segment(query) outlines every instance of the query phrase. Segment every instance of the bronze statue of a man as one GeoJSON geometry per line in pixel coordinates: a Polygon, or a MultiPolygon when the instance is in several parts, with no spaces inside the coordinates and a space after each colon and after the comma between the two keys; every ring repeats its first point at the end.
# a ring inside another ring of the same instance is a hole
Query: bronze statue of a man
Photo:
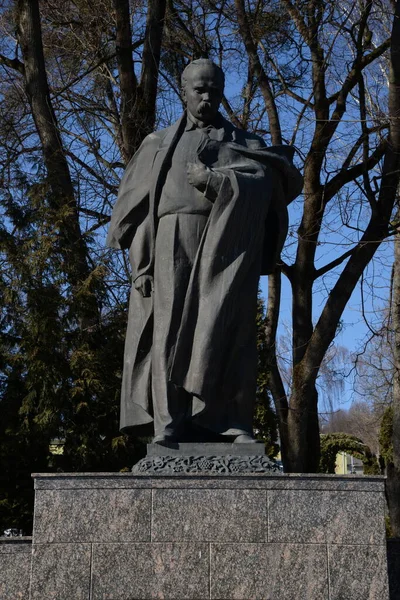
{"type": "Polygon", "coordinates": [[[293,150],[287,146],[267,148],[261,138],[236,128],[218,112],[224,89],[224,74],[219,67],[206,58],[189,63],[182,75],[182,89],[186,112],[172,127],[148,135],[126,169],[112,216],[107,242],[112,248],[129,249],[133,280],[126,339],[121,404],[121,430],[127,432],[140,426],[144,434],[154,424],[154,442],[227,440],[242,442],[251,440],[254,401],[256,394],[256,312],[259,275],[270,273],[279,257],[287,231],[287,204],[301,192],[301,176],[292,164],[293,150]]]}

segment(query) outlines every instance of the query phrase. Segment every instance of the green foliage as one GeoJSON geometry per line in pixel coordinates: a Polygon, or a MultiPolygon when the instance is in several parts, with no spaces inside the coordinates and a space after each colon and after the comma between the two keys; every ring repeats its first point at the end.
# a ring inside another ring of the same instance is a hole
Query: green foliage
{"type": "Polygon", "coordinates": [[[375,475],[380,473],[379,466],[376,457],[371,451],[368,446],[363,443],[360,439],[352,435],[343,433],[331,433],[321,435],[321,449],[320,472],[325,473],[335,473],[336,457],[339,452],[345,452],[362,461],[364,469],[364,474],[375,475]]]}
{"type": "Polygon", "coordinates": [[[386,515],[385,518],[385,522],[386,538],[390,538],[394,537],[393,534],[389,515],[386,515]]]}
{"type": "Polygon", "coordinates": [[[381,456],[386,466],[392,464],[394,460],[393,455],[393,444],[392,440],[393,432],[393,407],[389,405],[386,409],[382,417],[379,435],[379,440],[380,450],[381,456]]]}
{"type": "Polygon", "coordinates": [[[277,442],[277,418],[275,413],[272,408],[268,387],[267,350],[265,332],[265,304],[259,292],[258,299],[258,307],[256,320],[257,324],[258,375],[257,380],[257,393],[255,409],[254,428],[257,438],[265,443],[267,455],[271,457],[275,456],[279,449],[277,442]]]}
{"type": "Polygon", "coordinates": [[[1,411],[0,434],[0,534],[6,527],[16,527],[28,533],[31,529],[33,502],[32,472],[63,471],[117,471],[131,467],[142,453],[141,444],[119,434],[119,395],[127,306],[126,301],[112,305],[105,303],[105,264],[94,264],[89,277],[73,289],[69,283],[68,270],[73,267],[59,247],[58,233],[65,215],[48,208],[46,185],[25,183],[20,201],[9,197],[3,225],[0,229],[0,253],[2,264],[0,272],[0,407],[1,411]],[[49,444],[55,438],[63,441],[63,453],[56,455],[50,453],[49,444]]]}

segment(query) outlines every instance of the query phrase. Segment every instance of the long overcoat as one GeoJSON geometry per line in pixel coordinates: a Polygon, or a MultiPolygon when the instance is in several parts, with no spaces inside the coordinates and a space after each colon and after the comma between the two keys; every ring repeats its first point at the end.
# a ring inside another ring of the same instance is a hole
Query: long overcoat
{"type": "MultiPolygon", "coordinates": [[[[198,152],[199,160],[223,176],[221,186],[210,213],[191,274],[170,374],[170,380],[196,397],[194,413],[207,408],[207,402],[222,401],[222,395],[215,392],[224,388],[224,364],[232,363],[229,354],[234,347],[233,338],[244,324],[240,322],[249,302],[255,304],[259,274],[270,274],[279,258],[288,229],[287,204],[301,192],[302,178],[292,163],[293,149],[284,146],[266,147],[260,138],[233,127],[231,123],[220,117],[225,131],[223,142],[207,141],[198,152]]],[[[147,136],[126,169],[112,215],[107,240],[109,246],[121,249],[129,248],[133,279],[153,272],[155,243],[157,232],[157,208],[174,150],[186,124],[186,115],[172,126],[147,136]]],[[[153,335],[153,297],[145,298],[132,286],[125,349],[121,396],[121,430],[127,431],[140,425],[145,433],[152,422],[151,376],[151,351],[153,335]]]]}

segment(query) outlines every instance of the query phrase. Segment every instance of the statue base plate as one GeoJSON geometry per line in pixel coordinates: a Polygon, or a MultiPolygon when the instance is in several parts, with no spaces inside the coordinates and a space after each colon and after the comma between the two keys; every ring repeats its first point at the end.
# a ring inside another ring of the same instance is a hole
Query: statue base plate
{"type": "Polygon", "coordinates": [[[146,475],[153,474],[162,475],[187,474],[191,473],[198,474],[221,475],[228,474],[273,474],[277,474],[281,471],[279,465],[265,456],[265,445],[261,442],[253,443],[186,443],[148,444],[146,457],[132,467],[132,473],[139,475],[146,475]]]}

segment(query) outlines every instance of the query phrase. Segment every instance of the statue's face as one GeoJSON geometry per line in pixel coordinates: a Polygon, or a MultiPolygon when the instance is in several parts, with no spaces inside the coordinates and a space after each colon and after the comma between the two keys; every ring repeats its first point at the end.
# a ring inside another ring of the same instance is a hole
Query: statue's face
{"type": "Polygon", "coordinates": [[[189,70],[187,74],[185,87],[183,91],[183,95],[187,110],[199,121],[206,124],[211,122],[216,117],[223,93],[223,84],[221,74],[211,65],[195,65],[189,70]]]}

